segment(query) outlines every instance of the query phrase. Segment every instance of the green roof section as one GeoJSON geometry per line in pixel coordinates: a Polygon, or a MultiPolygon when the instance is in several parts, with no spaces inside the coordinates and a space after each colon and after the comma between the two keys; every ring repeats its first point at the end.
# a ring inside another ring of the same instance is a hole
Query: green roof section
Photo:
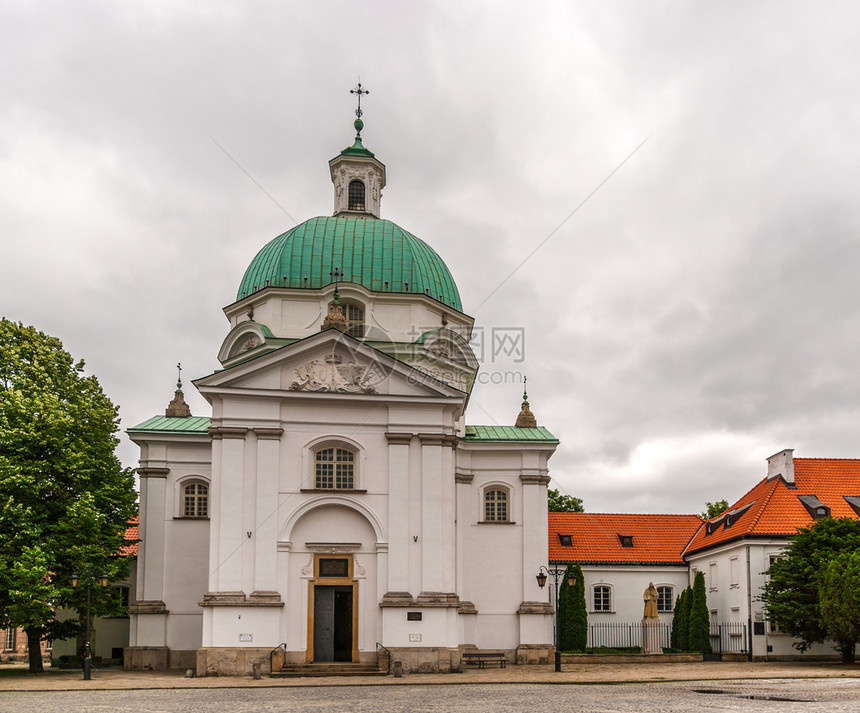
{"type": "Polygon", "coordinates": [[[559,440],[544,427],[528,428],[509,426],[466,426],[464,440],[471,442],[538,442],[554,444],[558,444],[559,440]]]}
{"type": "Polygon", "coordinates": [[[371,217],[340,216],[311,218],[272,240],[255,256],[245,273],[237,294],[237,301],[268,287],[320,289],[332,282],[331,274],[336,266],[344,272],[343,281],[360,284],[372,292],[406,294],[422,294],[462,312],[460,295],[448,268],[436,252],[420,239],[390,221],[371,217]]]}
{"type": "Polygon", "coordinates": [[[210,417],[177,417],[155,416],[132,428],[127,429],[128,432],[149,432],[172,433],[207,433],[210,426],[210,417]]]}

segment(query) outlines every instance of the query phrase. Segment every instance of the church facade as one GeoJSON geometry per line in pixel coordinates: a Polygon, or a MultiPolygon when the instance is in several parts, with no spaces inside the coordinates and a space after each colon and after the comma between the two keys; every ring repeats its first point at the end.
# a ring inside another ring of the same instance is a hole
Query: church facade
{"type": "Polygon", "coordinates": [[[130,644],[124,660],[129,669],[195,668],[198,674],[246,674],[255,662],[267,666],[274,648],[285,665],[327,662],[375,664],[380,650],[408,671],[445,671],[459,668],[461,652],[469,648],[503,650],[512,662],[546,661],[553,647],[552,608],[534,576],[548,560],[547,509],[548,462],[559,442],[533,419],[526,396],[514,426],[466,426],[465,411],[479,365],[469,345],[474,321],[463,311],[458,290],[445,263],[426,243],[380,215],[381,192],[386,182],[386,167],[362,144],[360,114],[354,143],[329,162],[334,191],[334,215],[309,219],[263,246],[246,271],[234,302],[223,309],[230,324],[218,355],[222,368],[193,382],[211,406],[211,416],[192,416],[179,389],[164,416],[156,416],[127,431],[140,450],[140,538],[135,600],[130,607],[130,644]]]}

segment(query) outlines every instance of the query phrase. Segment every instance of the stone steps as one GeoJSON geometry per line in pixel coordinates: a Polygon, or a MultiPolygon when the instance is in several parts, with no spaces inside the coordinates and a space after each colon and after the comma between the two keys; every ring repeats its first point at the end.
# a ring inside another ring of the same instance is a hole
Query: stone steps
{"type": "Polygon", "coordinates": [[[387,676],[387,671],[380,671],[376,663],[330,662],[324,663],[298,664],[286,664],[278,671],[274,671],[269,675],[273,678],[304,677],[339,676],[387,676]]]}

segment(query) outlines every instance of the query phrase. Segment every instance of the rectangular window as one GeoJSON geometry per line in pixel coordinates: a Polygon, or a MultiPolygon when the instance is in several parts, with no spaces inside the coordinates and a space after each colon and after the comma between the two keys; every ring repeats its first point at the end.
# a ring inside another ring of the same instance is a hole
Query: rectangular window
{"type": "Polygon", "coordinates": [[[10,627],[5,631],[4,644],[4,651],[14,651],[15,649],[16,631],[14,627],[10,627]]]}
{"type": "Polygon", "coordinates": [[[718,587],[718,574],[717,563],[713,562],[709,564],[708,582],[708,586],[710,591],[716,591],[718,587]]]}
{"type": "Polygon", "coordinates": [[[595,586],[593,590],[594,612],[607,612],[611,611],[611,588],[607,586],[595,586]]]}
{"type": "Polygon", "coordinates": [[[120,603],[123,609],[127,609],[129,605],[130,601],[130,588],[127,586],[121,586],[116,587],[120,603]]]}
{"type": "Polygon", "coordinates": [[[732,587],[738,587],[740,583],[739,579],[740,577],[740,567],[739,558],[733,556],[730,560],[730,575],[731,579],[730,583],[732,587]]]}
{"type": "Polygon", "coordinates": [[[657,587],[658,593],[657,608],[658,612],[671,612],[673,609],[673,588],[669,586],[661,586],[657,587]]]}

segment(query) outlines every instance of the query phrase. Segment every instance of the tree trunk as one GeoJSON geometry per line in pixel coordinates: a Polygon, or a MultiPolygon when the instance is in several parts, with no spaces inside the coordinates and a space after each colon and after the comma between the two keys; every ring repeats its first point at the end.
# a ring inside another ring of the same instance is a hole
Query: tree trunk
{"type": "Polygon", "coordinates": [[[25,632],[27,636],[29,669],[29,673],[44,673],[41,646],[41,630],[33,628],[26,628],[25,632]]]}
{"type": "Polygon", "coordinates": [[[856,641],[844,641],[839,644],[839,649],[842,656],[842,662],[848,664],[853,664],[855,661],[855,651],[856,641]]]}

